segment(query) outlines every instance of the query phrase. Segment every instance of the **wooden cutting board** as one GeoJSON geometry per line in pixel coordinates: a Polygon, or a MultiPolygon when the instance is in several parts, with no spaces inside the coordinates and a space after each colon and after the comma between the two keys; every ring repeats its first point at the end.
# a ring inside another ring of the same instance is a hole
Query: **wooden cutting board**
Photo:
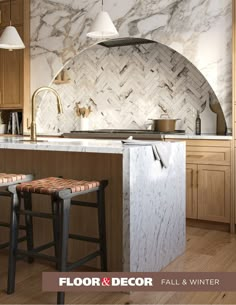
{"type": "Polygon", "coordinates": [[[217,132],[217,114],[211,110],[209,104],[209,100],[206,101],[206,106],[204,110],[200,115],[201,121],[201,134],[216,134],[217,132]]]}

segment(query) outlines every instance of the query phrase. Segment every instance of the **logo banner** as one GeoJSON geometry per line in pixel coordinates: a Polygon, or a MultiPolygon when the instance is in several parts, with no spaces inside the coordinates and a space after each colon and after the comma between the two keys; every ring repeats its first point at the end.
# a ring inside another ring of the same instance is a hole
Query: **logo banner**
{"type": "Polygon", "coordinates": [[[124,292],[129,291],[136,292],[161,291],[236,291],[236,272],[133,272],[81,272],[43,272],[42,277],[42,290],[54,292],[59,291],[101,291],[114,292],[120,291],[124,292]]]}

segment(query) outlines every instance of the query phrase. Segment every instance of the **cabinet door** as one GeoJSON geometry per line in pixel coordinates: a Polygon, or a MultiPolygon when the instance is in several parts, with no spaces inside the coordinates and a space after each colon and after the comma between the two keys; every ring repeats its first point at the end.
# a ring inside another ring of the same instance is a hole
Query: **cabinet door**
{"type": "MultiPolygon", "coordinates": [[[[12,25],[22,25],[23,23],[23,1],[21,0],[12,0],[12,6],[11,11],[12,15],[11,17],[12,25]]],[[[8,0],[9,1],[4,1],[0,2],[0,27],[5,27],[9,25],[10,21],[10,1],[8,0]]]]}
{"type": "MultiPolygon", "coordinates": [[[[0,51],[0,79],[1,77],[0,86],[0,109],[21,109],[23,106],[23,62],[24,50],[15,50],[11,51],[2,49],[0,51]]],[[[21,35],[23,30],[22,27],[17,27],[18,31],[21,35]]]]}
{"type": "Polygon", "coordinates": [[[203,165],[199,165],[198,168],[198,219],[229,223],[230,219],[230,167],[226,166],[203,165]]]}
{"type": "MultiPolygon", "coordinates": [[[[4,63],[3,51],[4,50],[0,49],[0,106],[2,105],[4,98],[4,94],[3,90],[4,86],[4,68],[3,61],[4,63]]],[[[1,32],[0,30],[0,34],[1,36],[1,32]]]]}
{"type": "Polygon", "coordinates": [[[191,164],[187,164],[186,167],[186,217],[189,218],[193,219],[197,219],[197,165],[191,164]]]}

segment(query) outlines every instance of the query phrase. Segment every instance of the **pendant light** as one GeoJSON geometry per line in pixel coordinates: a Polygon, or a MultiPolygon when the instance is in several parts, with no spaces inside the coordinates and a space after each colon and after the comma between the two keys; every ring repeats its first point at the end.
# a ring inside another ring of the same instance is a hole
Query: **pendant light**
{"type": "Polygon", "coordinates": [[[11,25],[13,23],[11,22],[12,16],[12,7],[11,0],[10,1],[10,25],[5,28],[0,38],[0,48],[5,49],[9,49],[7,50],[11,51],[14,49],[24,49],[25,47],[25,46],[20,36],[15,27],[11,25]]]}
{"type": "Polygon", "coordinates": [[[87,32],[87,36],[94,39],[105,38],[111,38],[119,36],[119,34],[110,17],[108,13],[103,10],[103,0],[102,1],[102,10],[97,16],[92,24],[88,33],[87,32]]]}

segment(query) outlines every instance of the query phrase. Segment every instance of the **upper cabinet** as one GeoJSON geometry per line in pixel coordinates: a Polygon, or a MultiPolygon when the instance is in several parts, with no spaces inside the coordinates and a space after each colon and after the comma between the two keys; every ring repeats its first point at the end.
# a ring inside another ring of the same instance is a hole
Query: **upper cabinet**
{"type": "MultiPolygon", "coordinates": [[[[12,15],[11,17],[12,25],[23,25],[24,21],[24,14],[23,10],[24,6],[23,0],[12,0],[12,15]]],[[[4,1],[0,2],[0,27],[5,27],[9,25],[10,15],[10,5],[9,1],[4,1]]]]}
{"type": "MultiPolygon", "coordinates": [[[[8,51],[9,50],[0,49],[0,109],[23,109],[23,67],[24,51],[20,50],[8,51]]],[[[22,33],[22,27],[16,27],[19,33],[22,33]]]]}
{"type": "MultiPolygon", "coordinates": [[[[16,28],[26,46],[26,49],[9,51],[9,50],[0,49],[0,110],[13,109],[23,110],[28,107],[29,99],[29,0],[12,0],[12,18],[11,16],[12,23],[16,28]]],[[[0,1],[0,35],[5,27],[9,25],[10,21],[10,1],[5,1],[0,1]]]]}

